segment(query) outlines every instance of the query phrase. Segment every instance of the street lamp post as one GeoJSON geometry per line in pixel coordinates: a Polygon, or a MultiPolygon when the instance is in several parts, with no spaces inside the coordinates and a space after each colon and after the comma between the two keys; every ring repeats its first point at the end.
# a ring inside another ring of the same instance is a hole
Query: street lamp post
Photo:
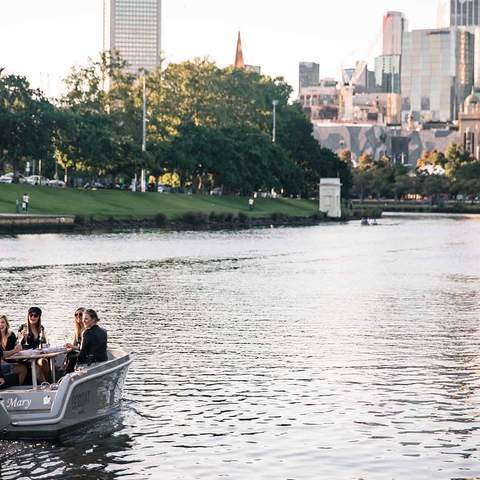
{"type": "MultiPolygon", "coordinates": [[[[143,76],[143,100],[142,123],[142,155],[144,156],[146,149],[146,84],[145,73],[143,76]]],[[[141,172],[141,192],[145,192],[146,190],[145,166],[143,164],[141,172]]]]}
{"type": "Polygon", "coordinates": [[[276,141],[276,107],[278,104],[279,103],[278,100],[274,100],[272,101],[273,111],[273,120],[272,139],[272,143],[275,143],[276,141]]]}

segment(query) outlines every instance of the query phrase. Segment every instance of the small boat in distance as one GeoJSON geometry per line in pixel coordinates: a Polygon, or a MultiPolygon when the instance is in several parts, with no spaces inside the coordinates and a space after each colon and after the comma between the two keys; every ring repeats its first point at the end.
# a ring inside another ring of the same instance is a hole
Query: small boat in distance
{"type": "Polygon", "coordinates": [[[21,386],[11,387],[0,391],[0,438],[25,439],[53,439],[65,432],[86,423],[106,416],[118,410],[122,397],[123,387],[129,366],[132,361],[130,354],[121,349],[108,349],[108,361],[80,367],[72,373],[66,374],[55,383],[42,385],[36,388],[28,386],[21,386]]]}

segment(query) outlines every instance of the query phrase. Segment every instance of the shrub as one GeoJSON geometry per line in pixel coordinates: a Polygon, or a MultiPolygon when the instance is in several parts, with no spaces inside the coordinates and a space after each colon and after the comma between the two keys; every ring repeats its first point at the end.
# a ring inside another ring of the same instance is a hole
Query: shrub
{"type": "Polygon", "coordinates": [[[182,218],[182,220],[185,224],[193,226],[198,226],[207,225],[208,223],[209,218],[206,214],[199,212],[185,212],[182,218]]]}
{"type": "Polygon", "coordinates": [[[158,227],[165,227],[167,223],[167,216],[163,213],[157,213],[154,217],[155,225],[158,227]]]}
{"type": "Polygon", "coordinates": [[[75,214],[74,223],[77,225],[84,226],[88,223],[87,220],[87,216],[80,214],[76,215],[75,214]]]}
{"type": "Polygon", "coordinates": [[[288,218],[289,218],[287,214],[280,212],[273,212],[270,217],[273,222],[280,222],[288,220],[288,218]]]}
{"type": "Polygon", "coordinates": [[[313,221],[321,221],[325,219],[327,215],[325,212],[319,212],[316,212],[310,216],[310,219],[313,221]]]}
{"type": "Polygon", "coordinates": [[[239,212],[237,217],[238,223],[242,225],[246,225],[249,224],[249,219],[248,215],[242,212],[239,212]]]}

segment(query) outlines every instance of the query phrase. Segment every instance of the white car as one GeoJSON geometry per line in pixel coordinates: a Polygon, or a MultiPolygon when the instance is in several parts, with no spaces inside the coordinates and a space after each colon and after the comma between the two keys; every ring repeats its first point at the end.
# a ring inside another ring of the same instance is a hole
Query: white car
{"type": "Polygon", "coordinates": [[[32,175],[30,176],[25,178],[25,182],[31,185],[47,185],[49,180],[45,177],[38,175],[32,175]]]}
{"type": "Polygon", "coordinates": [[[59,179],[51,179],[53,180],[48,180],[47,185],[53,187],[57,187],[64,188],[66,185],[64,181],[59,179]]]}
{"type": "MultiPolygon", "coordinates": [[[[5,184],[12,184],[13,182],[14,175],[13,172],[0,176],[0,183],[5,184]]],[[[25,179],[23,175],[19,174],[17,174],[18,183],[25,183],[25,179]]]]}

